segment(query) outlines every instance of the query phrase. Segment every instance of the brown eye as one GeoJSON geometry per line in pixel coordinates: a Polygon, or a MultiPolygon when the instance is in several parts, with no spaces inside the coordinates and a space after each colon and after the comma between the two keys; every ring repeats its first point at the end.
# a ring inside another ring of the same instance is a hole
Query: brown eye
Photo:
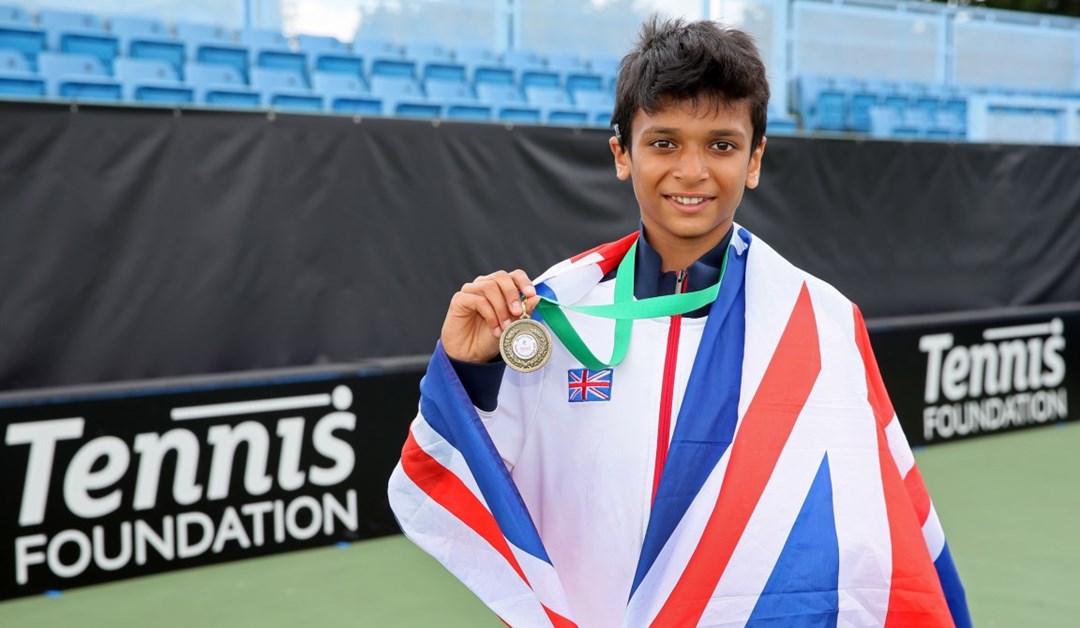
{"type": "Polygon", "coordinates": [[[674,143],[669,140],[665,139],[660,139],[652,142],[651,145],[658,148],[663,149],[669,149],[674,147],[674,143]]]}

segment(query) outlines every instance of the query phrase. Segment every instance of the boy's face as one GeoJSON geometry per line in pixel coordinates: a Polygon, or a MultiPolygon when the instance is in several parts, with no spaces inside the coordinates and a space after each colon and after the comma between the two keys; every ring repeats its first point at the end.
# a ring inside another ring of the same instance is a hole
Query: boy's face
{"type": "Polygon", "coordinates": [[[745,189],[757,187],[765,141],[763,137],[755,150],[751,151],[752,125],[747,102],[724,103],[717,107],[708,102],[675,101],[651,115],[639,109],[631,124],[630,152],[623,151],[614,137],[610,142],[619,179],[631,178],[649,243],[664,257],[666,252],[694,250],[699,256],[717,245],[727,233],[745,189]]]}

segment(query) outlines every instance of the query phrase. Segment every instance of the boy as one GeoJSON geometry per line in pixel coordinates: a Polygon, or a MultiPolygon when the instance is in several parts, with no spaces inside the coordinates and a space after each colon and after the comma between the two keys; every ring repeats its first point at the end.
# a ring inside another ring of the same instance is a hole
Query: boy
{"type": "Polygon", "coordinates": [[[769,91],[763,63],[748,35],[710,23],[651,20],[620,67],[611,143],[618,178],[631,180],[640,209],[642,231],[557,265],[533,282],[520,270],[478,277],[453,296],[422,390],[420,411],[390,485],[391,503],[407,535],[452,570],[509,625],[741,625],[769,619],[782,625],[948,625],[969,623],[963,594],[935,515],[880,380],[859,311],[830,286],[798,270],[732,220],[745,190],[759,183],[769,91]],[[543,329],[520,330],[523,312],[535,312],[560,340],[552,343],[543,329]]]}

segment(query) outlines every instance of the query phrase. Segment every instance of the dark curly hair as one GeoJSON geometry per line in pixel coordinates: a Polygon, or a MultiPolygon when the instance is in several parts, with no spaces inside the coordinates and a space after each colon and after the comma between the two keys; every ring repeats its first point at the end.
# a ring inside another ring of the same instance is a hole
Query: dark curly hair
{"type": "Polygon", "coordinates": [[[664,20],[654,15],[643,24],[636,46],[621,60],[616,87],[616,99],[612,120],[622,150],[630,152],[632,119],[640,108],[650,115],[672,102],[689,101],[698,106],[723,107],[745,101],[749,106],[752,128],[751,150],[755,150],[765,132],[770,93],[765,67],[753,39],[743,31],[704,20],[687,23],[680,19],[664,20]]]}

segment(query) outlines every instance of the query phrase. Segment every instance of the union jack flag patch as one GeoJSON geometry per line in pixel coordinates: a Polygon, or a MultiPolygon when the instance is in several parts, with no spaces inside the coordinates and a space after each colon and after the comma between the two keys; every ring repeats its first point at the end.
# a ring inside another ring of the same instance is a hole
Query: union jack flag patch
{"type": "Polygon", "coordinates": [[[609,368],[597,371],[598,370],[581,369],[568,369],[568,402],[608,401],[611,399],[612,376],[613,370],[609,368]]]}

